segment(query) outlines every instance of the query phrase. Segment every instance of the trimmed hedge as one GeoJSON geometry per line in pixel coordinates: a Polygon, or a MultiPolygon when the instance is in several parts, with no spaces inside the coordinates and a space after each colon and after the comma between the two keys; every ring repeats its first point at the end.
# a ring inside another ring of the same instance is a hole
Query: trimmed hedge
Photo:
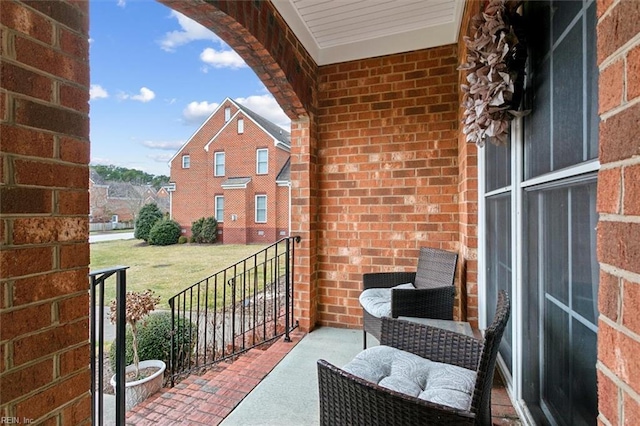
{"type": "Polygon", "coordinates": [[[218,232],[218,225],[217,221],[214,217],[210,217],[204,218],[204,217],[193,222],[191,230],[192,234],[192,242],[199,243],[215,243],[217,240],[218,232]]]}
{"type": "Polygon", "coordinates": [[[149,244],[163,246],[175,244],[177,243],[181,234],[181,227],[176,221],[169,219],[165,219],[159,221],[154,224],[149,233],[149,244]]]}
{"type": "MultiPolygon", "coordinates": [[[[163,360],[168,366],[171,352],[171,312],[154,312],[138,325],[138,352],[140,361],[149,360],[163,360]]],[[[177,327],[176,337],[178,350],[177,355],[184,359],[190,354],[195,344],[196,330],[196,325],[184,318],[180,317],[176,319],[177,327]]],[[[126,365],[131,365],[133,361],[132,335],[131,328],[127,325],[126,334],[126,365]]],[[[109,357],[111,364],[115,368],[116,347],[115,343],[110,347],[109,357]]]]}
{"type": "Polygon", "coordinates": [[[151,229],[157,222],[163,218],[163,214],[155,203],[151,203],[145,205],[141,208],[135,221],[135,225],[134,238],[143,240],[148,242],[151,229]]]}

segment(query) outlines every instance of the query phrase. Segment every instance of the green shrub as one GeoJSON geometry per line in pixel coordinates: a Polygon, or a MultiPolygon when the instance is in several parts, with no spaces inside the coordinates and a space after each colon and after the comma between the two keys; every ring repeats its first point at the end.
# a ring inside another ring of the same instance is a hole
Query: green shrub
{"type": "Polygon", "coordinates": [[[193,242],[200,243],[214,243],[217,241],[217,237],[218,225],[217,221],[214,217],[210,217],[204,218],[205,217],[199,219],[192,223],[192,238],[193,242]]]}
{"type": "Polygon", "coordinates": [[[163,214],[155,203],[151,203],[145,205],[141,208],[135,221],[135,225],[134,238],[143,240],[148,243],[149,238],[149,234],[154,224],[163,218],[163,214]]]}
{"type": "MultiPolygon", "coordinates": [[[[138,325],[138,349],[140,361],[149,360],[161,360],[168,364],[171,350],[171,312],[155,312],[150,315],[138,325]]],[[[176,320],[176,346],[177,348],[176,359],[179,357],[184,358],[190,354],[195,344],[196,330],[196,325],[184,318],[178,317],[176,320]]],[[[131,365],[133,361],[132,334],[129,325],[126,331],[126,365],[131,365]]],[[[109,353],[109,358],[112,365],[115,369],[116,345],[112,343],[109,353]]]]}
{"type": "Polygon", "coordinates": [[[178,240],[179,245],[180,244],[184,244],[187,243],[188,239],[186,236],[181,235],[178,240]]]}
{"type": "Polygon", "coordinates": [[[177,222],[169,219],[163,219],[163,220],[156,222],[150,230],[148,242],[152,245],[158,245],[165,246],[167,245],[176,244],[181,234],[181,227],[177,222]]]}

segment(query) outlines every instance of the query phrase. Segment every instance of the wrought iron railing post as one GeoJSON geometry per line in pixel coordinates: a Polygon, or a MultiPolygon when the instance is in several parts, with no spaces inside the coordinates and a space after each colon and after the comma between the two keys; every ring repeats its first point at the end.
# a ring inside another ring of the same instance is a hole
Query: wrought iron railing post
{"type": "Polygon", "coordinates": [[[289,333],[290,325],[290,296],[289,292],[290,288],[290,257],[289,259],[290,251],[290,238],[285,239],[285,253],[286,251],[285,260],[286,260],[285,265],[285,336],[284,341],[289,342],[291,341],[289,333]]]}
{"type": "Polygon", "coordinates": [[[116,385],[116,425],[125,425],[125,385],[126,381],[125,374],[126,360],[125,356],[126,352],[126,285],[126,269],[122,269],[117,272],[116,281],[116,304],[117,308],[116,325],[116,385]]]}
{"type": "Polygon", "coordinates": [[[175,358],[177,351],[175,337],[175,332],[176,328],[175,323],[175,300],[172,298],[168,300],[171,311],[171,329],[172,331],[170,336],[171,342],[171,351],[169,359],[169,368],[171,372],[171,376],[170,379],[172,388],[175,384],[174,382],[175,366],[176,362],[175,358]]]}
{"type": "MultiPolygon", "coordinates": [[[[121,292],[126,295],[126,269],[129,267],[121,266],[90,272],[90,292],[91,298],[90,317],[91,370],[92,376],[92,419],[94,424],[103,425],[104,405],[103,401],[104,375],[104,331],[105,299],[105,282],[110,276],[116,275],[116,294],[119,300],[124,300],[124,296],[120,296],[121,292]]],[[[121,371],[115,368],[116,382],[122,384],[122,390],[116,393],[116,402],[118,402],[118,395],[122,395],[122,407],[119,413],[116,405],[116,417],[115,421],[117,425],[124,425],[124,383],[124,365],[121,371]]],[[[121,327],[123,331],[125,326],[124,303],[118,302],[118,307],[122,313],[118,311],[116,327],[116,333],[121,327]]],[[[117,334],[115,343],[118,351],[124,346],[124,331],[121,335],[122,341],[120,345],[117,334]]],[[[124,349],[122,349],[122,359],[120,363],[124,364],[124,349]]]]}

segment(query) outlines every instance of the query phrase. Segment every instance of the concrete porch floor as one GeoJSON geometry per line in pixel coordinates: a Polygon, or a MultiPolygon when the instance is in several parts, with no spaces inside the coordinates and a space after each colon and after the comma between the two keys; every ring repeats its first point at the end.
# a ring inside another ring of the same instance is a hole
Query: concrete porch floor
{"type": "MultiPolygon", "coordinates": [[[[321,327],[306,335],[298,331],[292,332],[292,342],[278,341],[265,350],[253,349],[231,363],[224,363],[200,376],[192,375],[171,389],[164,389],[126,414],[128,425],[207,425],[242,426],[255,425],[296,426],[319,425],[319,417],[316,361],[322,358],[338,366],[344,365],[362,349],[362,331],[321,327]]],[[[500,378],[495,381],[492,396],[493,424],[498,425],[521,425],[500,378]]],[[[369,346],[376,343],[373,338],[369,337],[369,346]]]]}

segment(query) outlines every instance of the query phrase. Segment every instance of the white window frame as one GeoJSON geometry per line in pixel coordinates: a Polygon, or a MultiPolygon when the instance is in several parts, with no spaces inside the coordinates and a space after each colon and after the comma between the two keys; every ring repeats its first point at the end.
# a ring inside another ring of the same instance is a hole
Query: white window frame
{"type": "Polygon", "coordinates": [[[231,116],[231,108],[227,106],[226,108],[225,106],[224,112],[225,122],[228,122],[230,120],[231,116]]]}
{"type": "Polygon", "coordinates": [[[266,194],[260,194],[255,196],[255,223],[267,223],[267,203],[268,199],[266,194]],[[264,198],[264,220],[259,220],[258,215],[258,199],[260,198],[264,198]]]}
{"type": "Polygon", "coordinates": [[[190,155],[188,154],[186,154],[182,156],[182,168],[185,169],[189,169],[190,167],[190,155]]]}
{"type": "Polygon", "coordinates": [[[214,198],[214,214],[218,223],[223,223],[224,221],[224,196],[220,195],[216,195],[214,198]],[[218,213],[220,204],[221,201],[222,207],[222,212],[221,217],[218,217],[218,213]]]}
{"type": "Polygon", "coordinates": [[[266,148],[260,148],[256,150],[256,174],[259,175],[264,175],[268,174],[268,166],[269,150],[266,148]],[[260,171],[260,153],[262,152],[266,153],[266,157],[263,163],[261,164],[264,164],[264,171],[260,171]]]}
{"type": "Polygon", "coordinates": [[[237,130],[238,134],[243,134],[244,132],[244,120],[243,118],[239,118],[237,121],[237,130]]]}
{"type": "Polygon", "coordinates": [[[214,152],[214,176],[225,176],[226,172],[226,158],[225,153],[224,151],[214,152]],[[222,159],[221,165],[222,169],[222,173],[218,173],[218,169],[219,161],[218,163],[220,156],[222,159]]]}

